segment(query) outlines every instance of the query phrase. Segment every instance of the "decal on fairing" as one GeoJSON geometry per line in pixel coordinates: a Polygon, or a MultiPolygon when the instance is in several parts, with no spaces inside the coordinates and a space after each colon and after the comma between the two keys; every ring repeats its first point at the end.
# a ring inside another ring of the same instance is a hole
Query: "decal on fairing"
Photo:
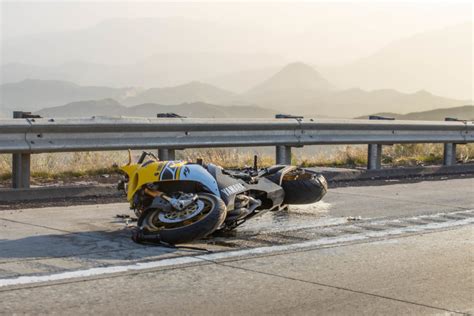
{"type": "Polygon", "coordinates": [[[179,180],[180,178],[181,171],[182,167],[186,164],[186,162],[174,161],[169,161],[165,162],[160,162],[158,165],[157,171],[155,174],[158,178],[158,179],[162,181],[171,180],[179,180]]]}
{"type": "Polygon", "coordinates": [[[188,162],[176,161],[164,161],[162,162],[157,162],[157,168],[154,174],[158,179],[158,181],[171,181],[176,180],[189,181],[193,181],[198,182],[202,184],[211,192],[217,196],[221,196],[215,178],[205,169],[201,165],[193,164],[188,164],[188,162]]]}
{"type": "Polygon", "coordinates": [[[189,167],[187,166],[186,165],[183,172],[183,176],[186,177],[191,173],[189,172],[191,172],[189,167]]]}

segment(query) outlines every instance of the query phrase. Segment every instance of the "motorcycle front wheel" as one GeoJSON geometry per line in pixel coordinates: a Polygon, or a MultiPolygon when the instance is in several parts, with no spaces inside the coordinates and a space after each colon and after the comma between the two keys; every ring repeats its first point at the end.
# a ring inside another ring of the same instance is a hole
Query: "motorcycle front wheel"
{"type": "Polygon", "coordinates": [[[160,209],[149,209],[145,210],[138,220],[137,225],[145,235],[158,235],[159,240],[171,244],[176,244],[187,243],[205,237],[213,232],[223,223],[226,216],[226,207],[223,201],[218,197],[214,195],[206,193],[198,193],[198,199],[182,211],[175,210],[166,212],[160,209]]]}

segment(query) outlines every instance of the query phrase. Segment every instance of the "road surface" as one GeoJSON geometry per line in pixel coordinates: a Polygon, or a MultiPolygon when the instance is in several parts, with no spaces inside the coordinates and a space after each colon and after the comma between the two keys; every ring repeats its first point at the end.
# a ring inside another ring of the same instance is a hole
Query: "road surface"
{"type": "Polygon", "coordinates": [[[388,181],[386,185],[350,187],[332,189],[322,202],[307,206],[295,207],[286,212],[268,213],[245,224],[233,234],[206,239],[190,245],[195,248],[170,248],[136,245],[130,239],[130,227],[115,214],[130,214],[125,203],[0,211],[0,313],[113,314],[145,313],[150,314],[375,314],[465,314],[474,312],[474,179],[409,182],[388,181]]]}

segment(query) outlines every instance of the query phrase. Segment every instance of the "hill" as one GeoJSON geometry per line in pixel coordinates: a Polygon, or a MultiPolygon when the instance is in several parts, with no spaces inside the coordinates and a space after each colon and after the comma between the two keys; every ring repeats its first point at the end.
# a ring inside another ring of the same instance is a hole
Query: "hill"
{"type": "Polygon", "coordinates": [[[250,117],[257,118],[272,118],[277,112],[256,106],[221,106],[201,102],[187,103],[176,105],[163,105],[151,103],[147,103],[129,107],[126,107],[114,100],[108,99],[104,100],[95,100],[71,103],[61,106],[42,109],[36,113],[44,117],[77,117],[106,116],[137,116],[154,118],[159,113],[175,113],[185,117],[202,118],[246,118],[250,117]]]}
{"type": "Polygon", "coordinates": [[[176,17],[138,17],[136,18],[114,18],[105,20],[95,25],[68,31],[41,33],[18,37],[2,39],[2,63],[6,65],[0,69],[2,83],[13,82],[29,78],[72,81],[82,85],[131,86],[143,86],[149,88],[156,86],[172,86],[195,80],[201,80],[227,73],[263,67],[286,64],[287,59],[271,52],[271,54],[245,48],[258,47],[264,34],[244,24],[236,26],[213,22],[205,19],[176,17]],[[244,38],[246,45],[241,45],[244,38]]]}
{"type": "Polygon", "coordinates": [[[119,65],[80,61],[66,62],[51,66],[39,66],[32,64],[13,62],[0,65],[0,83],[18,82],[27,79],[34,79],[71,81],[81,85],[92,85],[118,87],[127,86],[141,86],[146,88],[180,85],[195,79],[206,82],[232,90],[239,90],[242,85],[249,87],[267,75],[268,71],[263,75],[254,80],[254,72],[244,70],[271,66],[271,69],[276,69],[288,61],[277,55],[241,53],[220,53],[186,52],[184,53],[167,53],[153,54],[137,61],[119,65]],[[237,77],[237,84],[233,78],[236,72],[240,74],[242,70],[243,74],[237,77]],[[229,73],[231,78],[227,80],[229,73]],[[250,84],[245,82],[250,80],[250,84]]]}
{"type": "MultiPolygon", "coordinates": [[[[293,58],[299,56],[310,62],[318,63],[318,71],[332,83],[344,89],[359,87],[366,90],[393,89],[409,93],[424,89],[438,95],[469,99],[473,99],[472,22],[430,31],[393,41],[380,50],[381,46],[398,33],[367,37],[354,29],[363,29],[365,34],[374,33],[371,25],[360,27],[342,23],[326,24],[323,19],[301,33],[289,32],[280,36],[270,36],[265,28],[257,29],[245,24],[233,25],[189,18],[156,18],[121,18],[109,19],[92,26],[63,32],[43,33],[19,37],[5,38],[2,42],[2,63],[6,63],[0,70],[2,83],[20,81],[28,78],[71,81],[83,85],[110,86],[143,86],[149,88],[157,86],[173,86],[193,80],[205,81],[224,88],[234,91],[243,91],[250,88],[247,83],[252,82],[256,85],[252,73],[261,74],[262,70],[283,65],[293,58]],[[338,60],[348,64],[326,65],[323,60],[338,60]],[[344,59],[320,58],[333,56],[345,55],[344,59]],[[335,32],[342,27],[347,33],[335,32]],[[277,52],[282,55],[265,53],[264,51],[277,52]],[[366,55],[354,61],[349,58],[366,55]],[[378,44],[374,44],[374,38],[379,38],[378,44]]],[[[410,34],[406,31],[399,34],[410,34]]]]}
{"type": "MultiPolygon", "coordinates": [[[[432,110],[438,108],[445,108],[461,106],[471,102],[468,100],[456,100],[437,96],[423,90],[408,94],[389,89],[367,91],[360,89],[349,89],[334,92],[329,94],[316,97],[313,102],[313,108],[319,113],[336,116],[347,117],[354,117],[362,115],[363,113],[388,112],[403,113],[412,112],[414,109],[424,111],[432,110]]],[[[312,105],[304,107],[306,111],[310,111],[312,105]]]]}
{"type": "Polygon", "coordinates": [[[396,88],[397,90],[410,92],[424,89],[440,95],[470,99],[474,99],[473,46],[473,22],[422,33],[393,42],[384,48],[369,56],[346,65],[321,69],[324,75],[339,86],[344,87],[359,87],[365,89],[385,89],[396,88]]]}
{"type": "Polygon", "coordinates": [[[116,101],[112,99],[105,99],[101,100],[93,100],[74,102],[69,103],[65,105],[41,109],[35,113],[40,115],[43,117],[80,117],[103,116],[117,116],[124,115],[121,113],[126,113],[127,108],[116,101]]]}
{"type": "Polygon", "coordinates": [[[300,62],[296,62],[287,65],[282,69],[262,83],[253,88],[246,93],[249,95],[258,95],[270,93],[277,91],[303,91],[307,90],[312,91],[327,91],[333,89],[332,85],[315,70],[315,69],[308,65],[300,62]]]}
{"type": "MultiPolygon", "coordinates": [[[[474,120],[474,105],[466,105],[464,106],[449,108],[438,109],[429,111],[419,112],[414,112],[405,114],[389,113],[377,113],[373,115],[388,117],[392,117],[396,119],[405,120],[425,120],[442,121],[447,117],[460,119],[461,120],[474,120]]],[[[362,116],[358,119],[367,119],[369,116],[362,116]]]]}
{"type": "Polygon", "coordinates": [[[170,113],[168,112],[176,113],[182,116],[194,118],[273,118],[277,112],[268,109],[255,106],[222,106],[204,103],[202,102],[196,102],[194,103],[185,103],[178,105],[176,105],[141,104],[128,109],[127,115],[132,116],[136,116],[155,117],[157,113],[170,113]]]}
{"type": "Polygon", "coordinates": [[[224,74],[217,76],[205,78],[203,81],[222,88],[239,93],[243,93],[251,89],[262,82],[267,79],[281,69],[281,64],[276,66],[261,68],[260,67],[253,69],[237,71],[238,72],[228,72],[224,74]]]}
{"type": "Polygon", "coordinates": [[[308,111],[306,107],[314,102],[318,96],[329,93],[334,87],[315,70],[315,69],[308,65],[299,62],[289,64],[268,78],[245,93],[241,95],[239,100],[243,100],[249,103],[256,104],[282,111],[288,111],[289,106],[293,110],[304,113],[319,114],[319,111],[308,111]]]}
{"type": "Polygon", "coordinates": [[[190,83],[173,87],[159,88],[154,88],[146,90],[132,97],[126,98],[123,103],[129,105],[135,104],[150,103],[156,103],[166,105],[172,105],[190,102],[200,102],[216,104],[224,104],[235,98],[235,94],[229,91],[221,89],[211,85],[199,82],[190,82],[190,83]]]}
{"type": "Polygon", "coordinates": [[[421,90],[414,93],[407,94],[391,89],[384,89],[369,91],[358,89],[335,90],[332,85],[310,66],[299,63],[295,63],[287,66],[245,94],[241,95],[242,99],[250,103],[257,104],[277,110],[287,112],[289,108],[295,114],[301,114],[315,116],[346,117],[346,118],[359,116],[365,113],[383,112],[409,112],[415,109],[424,110],[460,106],[470,102],[470,100],[457,100],[436,96],[426,91],[421,90]]]}
{"type": "Polygon", "coordinates": [[[42,108],[76,101],[107,98],[122,99],[133,89],[125,88],[116,88],[93,86],[80,86],[71,82],[52,80],[36,80],[29,79],[18,82],[0,85],[0,95],[1,105],[6,109],[12,109],[36,111],[42,108]]]}
{"type": "MultiPolygon", "coordinates": [[[[358,89],[337,90],[312,67],[301,63],[291,63],[245,93],[237,94],[202,82],[192,82],[179,86],[141,90],[137,88],[115,88],[95,86],[81,86],[70,82],[46,80],[26,80],[16,83],[0,85],[0,98],[3,107],[8,112],[12,110],[33,110],[87,100],[115,99],[121,105],[133,106],[139,104],[154,104],[176,106],[176,104],[225,105],[257,105],[276,112],[322,117],[355,117],[370,113],[385,112],[404,113],[454,107],[471,104],[471,100],[458,100],[437,96],[423,90],[412,93],[404,93],[391,89],[384,89],[369,91],[358,89]]],[[[212,117],[212,113],[208,113],[203,117],[212,117]]],[[[210,109],[202,108],[205,113],[210,109]]]]}
{"type": "Polygon", "coordinates": [[[184,103],[202,102],[213,104],[229,104],[230,101],[236,98],[235,94],[229,91],[218,88],[208,84],[197,82],[191,82],[187,84],[171,87],[142,90],[138,88],[119,88],[88,86],[81,86],[70,82],[54,80],[39,80],[29,79],[18,82],[0,85],[0,99],[3,107],[13,111],[14,109],[36,111],[43,108],[58,106],[69,103],[87,100],[91,100],[114,99],[126,105],[132,105],[146,103],[154,103],[166,105],[172,105],[184,103]]]}

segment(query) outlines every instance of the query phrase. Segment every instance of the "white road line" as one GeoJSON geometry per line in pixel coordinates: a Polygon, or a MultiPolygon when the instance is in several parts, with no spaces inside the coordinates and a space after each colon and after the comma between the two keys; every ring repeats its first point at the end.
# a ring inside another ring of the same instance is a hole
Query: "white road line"
{"type": "Polygon", "coordinates": [[[275,246],[263,247],[224,252],[198,256],[196,257],[206,260],[215,260],[224,259],[241,256],[252,255],[266,254],[274,252],[279,252],[309,248],[317,246],[322,246],[340,243],[356,241],[372,238],[378,238],[404,234],[405,233],[413,233],[425,231],[466,225],[474,223],[474,218],[468,218],[468,219],[456,221],[429,224],[421,226],[411,226],[380,231],[373,231],[356,234],[350,234],[337,237],[328,237],[315,240],[292,244],[275,246]]]}
{"type": "Polygon", "coordinates": [[[47,275],[35,276],[21,276],[16,278],[0,279],[0,287],[30,284],[37,283],[98,276],[124,272],[144,270],[163,267],[178,266],[187,264],[226,259],[251,255],[257,255],[288,251],[347,242],[363,240],[378,237],[385,237],[398,235],[406,233],[413,233],[459,226],[466,225],[474,223],[474,218],[468,218],[464,220],[405,227],[381,231],[372,231],[359,234],[353,234],[337,237],[332,237],[292,244],[254,248],[203,255],[164,259],[157,261],[117,266],[104,267],[73,271],[47,275]]]}
{"type": "Polygon", "coordinates": [[[179,265],[200,262],[204,260],[194,257],[187,256],[177,258],[165,259],[157,261],[141,263],[137,263],[130,265],[115,266],[95,268],[60,273],[40,276],[22,276],[10,279],[0,279],[0,287],[35,283],[70,279],[79,278],[90,277],[115,273],[150,269],[175,265],[179,265]]]}

